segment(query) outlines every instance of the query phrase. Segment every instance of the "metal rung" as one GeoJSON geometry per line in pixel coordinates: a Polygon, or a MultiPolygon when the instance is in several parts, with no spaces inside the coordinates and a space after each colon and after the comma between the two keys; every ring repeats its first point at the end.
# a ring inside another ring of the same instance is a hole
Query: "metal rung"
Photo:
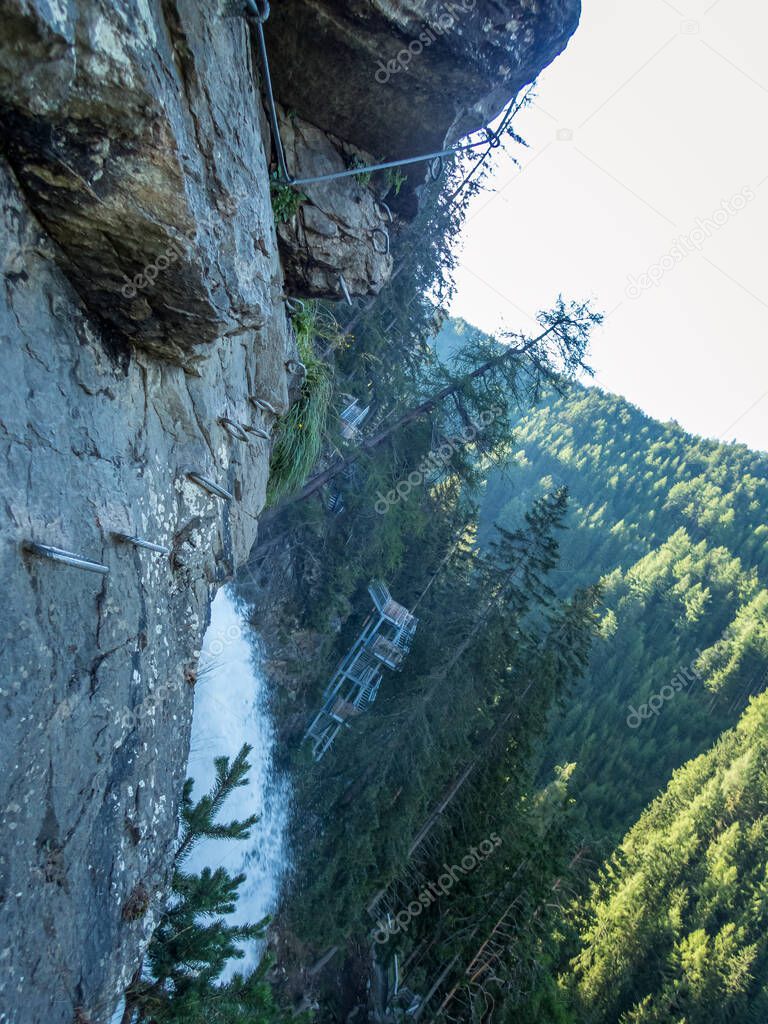
{"type": "Polygon", "coordinates": [[[377,253],[384,255],[388,255],[390,251],[390,240],[389,235],[385,228],[381,227],[375,227],[372,232],[372,246],[377,253]],[[380,246],[376,244],[376,239],[380,237],[384,239],[380,246]]]}
{"type": "Polygon", "coordinates": [[[112,536],[121,542],[128,543],[141,548],[158,553],[167,555],[171,554],[171,548],[141,538],[117,531],[111,531],[112,536]]]}
{"type": "Polygon", "coordinates": [[[230,436],[245,443],[249,443],[249,439],[243,427],[237,422],[225,416],[221,416],[218,421],[230,436]]]}
{"type": "Polygon", "coordinates": [[[345,299],[348,304],[352,306],[352,301],[348,287],[345,279],[343,275],[339,273],[338,278],[339,284],[343,293],[345,299]]]}
{"type": "Polygon", "coordinates": [[[267,412],[276,417],[279,415],[274,406],[266,400],[255,396],[249,396],[249,401],[262,412],[267,412]]]}
{"type": "Polygon", "coordinates": [[[251,425],[244,425],[244,429],[249,432],[260,438],[268,441],[271,439],[269,433],[261,428],[251,425]]]}
{"type": "Polygon", "coordinates": [[[227,501],[234,501],[234,495],[214,482],[195,472],[188,472],[187,477],[193,482],[215,496],[227,501]]]}
{"type": "Polygon", "coordinates": [[[22,545],[24,550],[42,557],[46,557],[52,560],[75,567],[105,575],[110,572],[109,567],[83,558],[74,553],[65,550],[31,541],[24,541],[22,545]]]}

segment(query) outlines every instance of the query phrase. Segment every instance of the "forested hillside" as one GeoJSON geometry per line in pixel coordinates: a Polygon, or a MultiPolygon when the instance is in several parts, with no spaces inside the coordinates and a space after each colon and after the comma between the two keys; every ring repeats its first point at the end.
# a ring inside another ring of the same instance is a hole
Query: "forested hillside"
{"type": "MultiPolygon", "coordinates": [[[[586,903],[574,917],[573,900],[684,762],[708,750],[764,686],[768,665],[768,527],[768,457],[744,448],[693,438],[674,424],[658,424],[618,397],[575,383],[589,329],[598,319],[584,306],[562,304],[540,318],[544,339],[557,324],[566,361],[551,347],[511,361],[501,343],[458,321],[446,321],[434,344],[411,345],[398,360],[382,358],[379,323],[398,313],[409,332],[431,328],[429,303],[405,302],[394,293],[348,344],[342,328],[334,339],[336,375],[353,396],[364,394],[371,408],[365,441],[334,442],[322,465],[339,468],[318,492],[325,500],[291,502],[278,517],[275,544],[290,536],[296,567],[295,619],[324,637],[318,658],[292,664],[303,682],[297,694],[309,713],[333,667],[359,631],[368,580],[382,575],[420,623],[404,672],[387,678],[375,706],[341,734],[330,756],[312,766],[296,729],[293,764],[301,813],[295,822],[296,881],[284,913],[285,926],[303,947],[347,949],[346,972],[356,977],[361,949],[372,939],[379,963],[400,962],[405,985],[439,1020],[480,1020],[493,1003],[495,1020],[518,1024],[589,1019],[588,997],[557,983],[557,975],[579,951],[586,903]]],[[[326,992],[328,1020],[341,1011],[333,992],[326,992]]],[[[303,726],[294,694],[287,721],[303,726]]],[[[515,335],[506,341],[518,350],[532,341],[515,335]]]]}
{"type": "Polygon", "coordinates": [[[580,908],[582,947],[562,983],[574,1002],[574,1020],[588,1024],[660,1024],[667,1021],[700,1024],[723,1021],[764,1022],[768,1011],[768,951],[765,940],[768,923],[768,695],[756,698],[735,728],[723,736],[711,751],[677,770],[666,792],[644,813],[600,873],[590,895],[580,908]]]}
{"type": "Polygon", "coordinates": [[[620,835],[665,784],[675,768],[705,750],[740,715],[750,695],[762,691],[768,677],[768,524],[768,456],[746,448],[692,437],[675,424],[659,424],[622,399],[593,388],[572,387],[565,395],[554,395],[522,417],[516,425],[513,467],[489,473],[482,501],[479,537],[491,536],[493,522],[513,526],[533,497],[558,485],[569,489],[569,509],[561,541],[562,561],[552,580],[560,593],[602,578],[604,608],[588,671],[553,721],[543,766],[576,762],[573,784],[593,836],[620,835]]]}
{"type": "Polygon", "coordinates": [[[660,545],[682,527],[694,542],[705,540],[711,547],[722,546],[739,556],[745,566],[757,568],[764,582],[768,579],[768,479],[768,455],[751,451],[746,446],[721,443],[691,436],[675,423],[660,424],[620,397],[594,388],[574,388],[564,396],[554,396],[529,412],[516,424],[517,463],[508,484],[502,475],[490,474],[483,504],[483,524],[512,521],[530,489],[546,485],[549,480],[569,487],[571,535],[565,546],[571,571],[588,575],[628,566],[660,545]]]}

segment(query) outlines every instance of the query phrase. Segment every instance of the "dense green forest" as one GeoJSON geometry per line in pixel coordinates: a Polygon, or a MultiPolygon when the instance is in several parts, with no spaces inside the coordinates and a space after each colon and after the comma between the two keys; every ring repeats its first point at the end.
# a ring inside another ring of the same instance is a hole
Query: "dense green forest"
{"type": "Polygon", "coordinates": [[[735,729],[726,732],[712,750],[677,770],[665,793],[646,810],[602,869],[587,898],[580,904],[581,948],[560,984],[571,994],[575,1020],[598,1024],[653,1024],[672,1021],[693,1024],[724,1021],[763,1022],[768,1014],[768,814],[768,694],[755,698],[735,729]]]}
{"type": "Polygon", "coordinates": [[[604,607],[587,674],[554,720],[544,763],[575,762],[579,802],[596,837],[605,831],[618,837],[637,817],[682,762],[706,749],[726,726],[733,725],[751,695],[762,691],[768,678],[768,525],[768,457],[745,448],[691,437],[675,424],[659,424],[616,396],[578,387],[531,410],[516,424],[514,468],[489,474],[482,506],[480,536],[490,523],[516,524],[528,500],[556,485],[567,486],[569,494],[568,528],[561,537],[562,558],[554,589],[565,593],[575,584],[602,579],[604,607]]]}
{"type": "Polygon", "coordinates": [[[624,400],[581,383],[589,373],[589,335],[602,319],[589,305],[561,297],[539,315],[535,332],[492,337],[441,314],[451,298],[454,246],[467,205],[482,179],[457,166],[441,184],[427,184],[419,219],[395,245],[396,274],[374,301],[349,311],[317,303],[294,304],[293,323],[307,376],[301,397],[277,430],[270,485],[271,512],[263,518],[260,544],[239,588],[245,601],[259,584],[261,559],[273,549],[291,552],[282,598],[285,619],[316,640],[313,655],[290,664],[292,691],[275,695],[275,707],[297,796],[292,831],[295,868],[279,919],[279,932],[305,963],[334,953],[343,967],[318,976],[318,1021],[347,1020],[350,990],[365,993],[375,966],[397,967],[401,992],[386,1018],[536,1024],[623,1021],[693,1021],[724,976],[732,978],[721,1020],[737,1019],[760,981],[759,884],[752,880],[711,911],[722,831],[737,823],[722,872],[765,872],[765,858],[742,837],[757,826],[760,778],[747,766],[749,800],[738,806],[730,800],[729,781],[706,788],[710,820],[695,824],[671,816],[681,778],[700,778],[703,763],[730,781],[758,728],[755,703],[738,729],[707,754],[765,685],[768,668],[768,456],[691,436],[674,423],[659,424],[624,400]],[[368,606],[367,584],[379,576],[420,621],[404,670],[387,676],[376,703],[343,732],[325,759],[315,764],[301,738],[334,666],[356,636],[368,606]],[[647,862],[663,820],[674,832],[667,890],[647,862]],[[360,430],[345,431],[339,415],[353,400],[367,412],[360,430]],[[720,965],[709,975],[700,963],[711,946],[720,965]],[[617,953],[623,928],[637,936],[617,953]]]}
{"type": "MultiPolygon", "coordinates": [[[[621,838],[685,762],[707,750],[764,687],[768,670],[768,528],[768,457],[744,448],[690,437],[676,424],[659,424],[616,396],[568,380],[583,363],[580,325],[590,326],[587,308],[562,304],[551,315],[567,318],[566,353],[546,348],[534,362],[517,358],[469,383],[467,373],[497,361],[501,345],[459,321],[450,321],[408,366],[362,355],[371,336],[357,329],[355,362],[342,346],[336,369],[353,391],[367,394],[375,418],[369,432],[441,391],[447,399],[405,422],[374,448],[357,451],[318,495],[342,494],[344,513],[331,515],[316,498],[287,506],[278,522],[312,552],[322,545],[322,564],[309,555],[298,600],[303,618],[326,635],[324,662],[328,669],[356,634],[368,579],[382,574],[421,620],[416,643],[403,674],[391,677],[377,703],[317,766],[299,749],[295,768],[302,811],[293,836],[300,857],[287,911],[292,930],[315,949],[377,941],[381,958],[399,957],[404,983],[423,1010],[441,1020],[588,1021],[596,1013],[566,965],[588,941],[589,887],[621,838]],[[489,430],[451,447],[443,460],[423,461],[490,409],[489,430]],[[328,624],[337,616],[345,623],[329,640],[328,624]]],[[[309,701],[325,676],[307,680],[309,701]]]]}

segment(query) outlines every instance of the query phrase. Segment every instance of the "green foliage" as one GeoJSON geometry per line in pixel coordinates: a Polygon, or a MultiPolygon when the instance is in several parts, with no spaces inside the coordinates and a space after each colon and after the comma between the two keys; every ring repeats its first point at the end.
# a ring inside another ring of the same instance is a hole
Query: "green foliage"
{"type": "MultiPolygon", "coordinates": [[[[561,594],[602,576],[605,607],[590,666],[561,715],[554,718],[544,757],[544,780],[551,766],[566,760],[578,763],[574,780],[586,822],[596,836],[620,837],[683,762],[707,749],[724,728],[734,724],[750,695],[762,691],[768,678],[766,631],[768,540],[762,521],[768,500],[768,458],[738,445],[726,445],[691,437],[674,424],[658,424],[619,397],[575,387],[563,395],[552,395],[518,419],[513,453],[505,473],[492,469],[483,492],[479,538],[488,543],[494,522],[517,524],[531,498],[559,483],[568,486],[571,499],[555,588],[561,594]],[[651,701],[653,712],[641,721],[634,712],[651,701]]],[[[474,329],[457,322],[440,336],[441,350],[463,343],[474,329]]]]}
{"type": "MultiPolygon", "coordinates": [[[[336,743],[333,753],[300,780],[302,813],[293,847],[300,852],[301,894],[292,907],[292,927],[319,948],[340,939],[359,926],[364,905],[376,890],[395,883],[408,862],[410,844],[439,798],[469,764],[473,778],[454,803],[460,819],[455,832],[435,830],[435,858],[451,858],[462,843],[483,840],[493,828],[506,832],[523,793],[526,761],[536,736],[546,725],[548,707],[570,678],[583,668],[593,626],[595,594],[577,595],[572,603],[556,601],[545,579],[558,560],[555,533],[565,513],[565,493],[558,492],[535,503],[522,530],[503,532],[494,551],[481,557],[468,541],[451,546],[418,609],[420,624],[415,647],[409,656],[407,676],[392,678],[370,712],[336,743]],[[536,672],[537,687],[530,688],[531,673],[536,672]]],[[[443,544],[453,540],[445,529],[443,544]]]]}
{"type": "Polygon", "coordinates": [[[640,818],[603,870],[580,909],[582,949],[573,961],[573,976],[561,982],[573,997],[579,1019],[592,1024],[671,1022],[682,1024],[763,1020],[768,1009],[768,812],[768,694],[755,698],[735,729],[725,733],[713,749],[676,772],[667,789],[640,818]]]}
{"type": "Polygon", "coordinates": [[[318,460],[326,434],[333,393],[333,385],[330,367],[315,353],[315,337],[336,336],[335,330],[330,326],[328,314],[315,303],[307,303],[301,307],[294,320],[298,351],[307,371],[301,389],[301,394],[278,424],[270,461],[270,474],[266,501],[271,505],[300,487],[318,460]]]}
{"type": "Polygon", "coordinates": [[[204,838],[247,839],[258,817],[219,823],[216,819],[228,796],[238,787],[247,786],[248,758],[251,749],[246,743],[232,762],[226,757],[215,758],[216,777],[211,791],[194,803],[191,794],[194,780],[188,779],[183,790],[181,838],[172,883],[172,895],[154,933],[145,958],[146,975],[134,983],[126,994],[127,1004],[137,1016],[138,1024],[279,1024],[287,1019],[276,1005],[265,975],[270,963],[266,960],[247,978],[237,975],[226,984],[217,983],[228,961],[244,956],[239,943],[264,937],[267,919],[256,924],[231,925],[221,916],[233,913],[244,875],[232,876],[222,868],[203,868],[199,874],[183,871],[183,864],[198,841],[204,838]]]}
{"type": "Polygon", "coordinates": [[[395,196],[399,196],[401,190],[407,179],[407,175],[402,172],[400,168],[389,168],[386,173],[387,192],[392,192],[395,196]]]}
{"type": "Polygon", "coordinates": [[[307,201],[307,196],[295,187],[284,183],[280,181],[277,172],[273,172],[272,179],[270,183],[270,197],[276,223],[288,222],[294,218],[302,204],[307,201]]]}
{"type": "Polygon", "coordinates": [[[572,497],[569,524],[573,529],[567,552],[569,570],[584,582],[620,566],[625,568],[663,543],[682,526],[693,540],[724,547],[738,555],[745,566],[755,566],[763,582],[768,582],[768,533],[762,512],[768,503],[768,456],[739,445],[726,444],[691,436],[674,423],[660,424],[618,396],[576,386],[563,395],[550,395],[537,407],[526,411],[516,424],[515,491],[499,474],[488,478],[480,533],[496,522],[516,521],[529,498],[546,486],[545,479],[568,485],[572,497]]]}
{"type": "Polygon", "coordinates": [[[370,183],[372,179],[372,172],[364,170],[367,166],[366,162],[359,155],[353,155],[348,164],[349,169],[362,168],[361,172],[355,175],[355,179],[361,187],[367,187],[370,183]]]}
{"type": "Polygon", "coordinates": [[[253,825],[259,820],[255,815],[243,821],[234,820],[226,824],[218,824],[215,819],[228,796],[236,789],[248,785],[247,774],[249,770],[248,756],[252,748],[245,744],[231,764],[227,756],[217,757],[214,762],[216,772],[213,786],[210,792],[194,803],[191,796],[194,783],[193,779],[186,779],[182,794],[180,845],[177,852],[177,865],[182,863],[201,838],[242,839],[247,838],[253,825]]]}
{"type": "MultiPolygon", "coordinates": [[[[611,847],[611,838],[636,819],[681,763],[707,749],[766,679],[766,533],[760,521],[768,492],[765,456],[689,437],[673,425],[658,425],[618,398],[578,387],[537,395],[545,381],[520,368],[494,383],[506,405],[487,443],[472,444],[444,471],[376,518],[369,513],[376,499],[417,467],[426,447],[476,414],[487,394],[470,389],[431,414],[429,423],[410,422],[377,456],[363,459],[345,491],[349,519],[303,521],[324,547],[325,568],[315,578],[307,613],[328,609],[345,620],[367,577],[386,574],[401,599],[412,602],[440,567],[417,611],[422,622],[404,674],[389,681],[373,709],[346,734],[319,768],[301,769],[300,802],[306,815],[296,830],[301,889],[290,905],[291,924],[303,939],[318,946],[357,939],[371,926],[362,909],[383,888],[393,909],[413,904],[425,886],[492,831],[503,840],[503,848],[438,902],[412,918],[406,933],[391,937],[384,952],[415,960],[405,983],[424,994],[440,979],[433,1012],[449,992],[456,1000],[439,1019],[481,1020],[489,1005],[502,1024],[590,1021],[588,995],[574,1011],[568,986],[555,982],[565,949],[578,954],[580,917],[570,917],[569,906],[611,847]],[[466,971],[508,907],[501,954],[482,983],[468,983],[466,971]],[[659,712],[635,731],[626,724],[630,706],[639,707],[676,679],[659,712]],[[446,798],[446,810],[429,830],[429,840],[411,856],[410,843],[446,798]],[[544,399],[538,408],[514,411],[531,397],[544,399]],[[590,583],[602,577],[600,607],[590,583]],[[471,499],[482,495],[478,525],[471,499]],[[573,494],[566,510],[561,486],[573,494]]],[[[409,370],[372,358],[369,383],[379,396],[404,395],[406,405],[499,354],[498,344],[465,324],[452,323],[409,370]]],[[[722,908],[718,930],[701,936],[696,928],[671,949],[664,971],[711,956],[720,966],[696,979],[701,1003],[718,997],[726,975],[742,990],[757,958],[754,936],[724,930],[729,918],[722,908]]],[[[680,1020],[644,991],[622,1021],[680,1020]]],[[[626,974],[642,980],[648,971],[630,947],[625,955],[626,974]]],[[[344,650],[357,626],[342,629],[334,653],[344,650]]]]}

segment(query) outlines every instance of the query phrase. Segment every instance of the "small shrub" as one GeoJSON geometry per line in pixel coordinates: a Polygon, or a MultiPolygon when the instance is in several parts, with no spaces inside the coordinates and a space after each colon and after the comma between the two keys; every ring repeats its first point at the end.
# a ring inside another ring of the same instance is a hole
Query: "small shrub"
{"type": "Polygon", "coordinates": [[[364,170],[367,165],[359,156],[355,155],[351,159],[349,163],[349,168],[352,169],[358,167],[362,169],[360,173],[355,175],[355,179],[362,187],[366,187],[370,184],[372,177],[372,172],[364,170]]]}
{"type": "Polygon", "coordinates": [[[399,168],[389,168],[386,173],[386,180],[388,187],[388,192],[393,192],[395,196],[399,195],[403,185],[407,180],[407,175],[402,172],[399,168]]]}
{"type": "Polygon", "coordinates": [[[271,202],[275,219],[277,223],[287,222],[295,217],[302,203],[307,201],[308,197],[293,186],[283,183],[278,179],[277,172],[273,172],[271,183],[271,202]]]}
{"type": "MultiPolygon", "coordinates": [[[[316,303],[305,302],[293,319],[299,353],[307,372],[299,398],[280,421],[276,431],[270,464],[270,475],[267,492],[268,504],[273,505],[284,496],[298,489],[306,479],[318,459],[326,432],[333,390],[331,372],[327,364],[317,356],[314,345],[317,337],[327,337],[332,331],[328,315],[316,303]]],[[[338,336],[338,324],[330,317],[338,336]]]]}

